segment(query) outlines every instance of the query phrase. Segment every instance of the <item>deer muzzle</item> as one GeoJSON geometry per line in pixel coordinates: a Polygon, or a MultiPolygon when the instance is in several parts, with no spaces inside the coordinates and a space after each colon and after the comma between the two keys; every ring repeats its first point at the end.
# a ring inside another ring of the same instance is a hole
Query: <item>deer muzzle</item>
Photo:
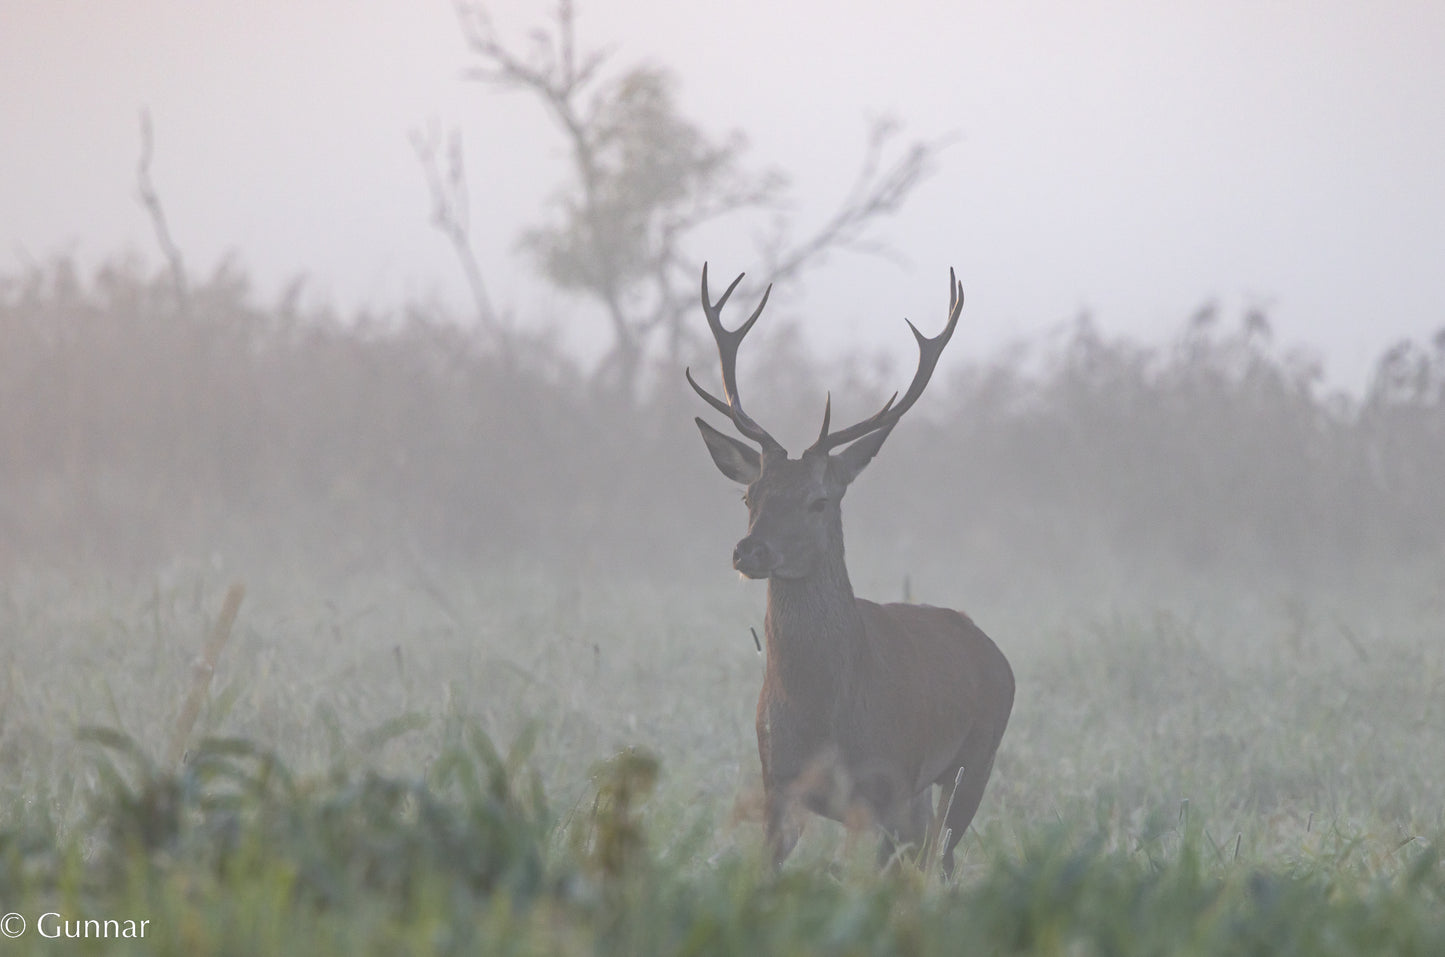
{"type": "Polygon", "coordinates": [[[765,542],[750,535],[740,541],[735,548],[733,556],[733,568],[749,579],[761,579],[769,577],[778,564],[778,556],[765,542]]]}

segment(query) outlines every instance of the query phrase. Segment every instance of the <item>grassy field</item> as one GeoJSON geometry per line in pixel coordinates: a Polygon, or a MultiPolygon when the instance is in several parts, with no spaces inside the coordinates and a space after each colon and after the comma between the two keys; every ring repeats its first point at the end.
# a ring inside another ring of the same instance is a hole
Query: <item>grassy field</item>
{"type": "MultiPolygon", "coordinates": [[[[747,628],[760,625],[762,589],[728,582],[661,584],[520,573],[411,572],[322,585],[298,576],[253,577],[179,771],[163,763],[175,722],[232,573],[178,565],[140,583],[21,570],[0,587],[0,912],[25,917],[24,935],[0,942],[0,953],[797,953],[1264,954],[1445,953],[1445,763],[1445,647],[1438,593],[1389,602],[1388,613],[1318,598],[1264,602],[1243,610],[1206,602],[1077,611],[1006,602],[972,611],[1013,660],[1018,700],[981,812],[963,843],[954,881],[908,864],[878,875],[871,840],[815,819],[780,875],[763,866],[752,711],[763,667],[747,628]],[[143,939],[65,939],[88,921],[148,921],[143,939]]],[[[958,595],[918,594],[951,605],[958,595]]]]}

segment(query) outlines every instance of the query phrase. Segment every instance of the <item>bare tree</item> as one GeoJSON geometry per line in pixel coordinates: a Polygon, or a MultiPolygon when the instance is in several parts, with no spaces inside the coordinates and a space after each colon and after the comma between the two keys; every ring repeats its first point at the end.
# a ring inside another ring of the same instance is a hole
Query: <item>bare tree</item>
{"type": "Polygon", "coordinates": [[[470,206],[461,138],[455,131],[447,138],[444,147],[440,131],[434,128],[412,133],[413,147],[422,166],[433,201],[432,223],[450,243],[466,278],[476,312],[476,320],[492,342],[505,366],[511,368],[514,357],[513,333],[493,307],[471,239],[470,206]]]}
{"type": "Polygon", "coordinates": [[[521,245],[534,255],[544,275],[558,287],[600,304],[610,325],[612,344],[598,371],[598,383],[631,402],[645,357],[661,335],[670,363],[677,364],[691,335],[684,320],[695,307],[694,277],[699,264],[685,252],[685,239],[702,225],[744,211],[774,213],[778,226],[759,250],[768,280],[782,280],[820,262],[831,250],[884,251],[866,239],[871,224],[897,211],[916,186],[930,174],[943,141],[913,143],[889,163],[884,160],[898,127],[887,120],[874,124],[857,180],[832,217],[804,240],[792,240],[784,217],[786,179],[777,170],[748,171],[741,161],[747,143],[738,131],[716,140],[680,113],[674,96],[675,78],[663,69],[638,65],[607,76],[607,52],[578,50],[572,0],[559,0],[551,27],[534,31],[525,53],[502,43],[482,2],[457,0],[457,12],[465,40],[478,62],[466,75],[500,90],[520,90],[537,97],[567,139],[572,176],[555,195],[556,219],[525,230],[521,245]]]}
{"type": "Polygon", "coordinates": [[[142,109],[140,115],[141,150],[137,166],[137,197],[150,219],[157,242],[167,262],[175,292],[179,311],[185,314],[189,307],[190,290],[182,253],[172,238],[162,202],[151,177],[150,169],[154,151],[153,128],[149,109],[142,109]]]}

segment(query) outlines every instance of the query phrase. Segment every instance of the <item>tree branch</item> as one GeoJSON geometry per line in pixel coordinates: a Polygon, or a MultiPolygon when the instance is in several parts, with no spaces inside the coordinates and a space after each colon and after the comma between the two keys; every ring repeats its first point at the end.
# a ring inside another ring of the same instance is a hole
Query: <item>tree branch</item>
{"type": "Polygon", "coordinates": [[[167,262],[177,297],[177,305],[180,312],[185,313],[189,310],[189,287],[182,254],[172,238],[163,207],[150,175],[150,167],[153,156],[153,131],[149,109],[141,109],[140,117],[141,150],[137,170],[138,200],[149,216],[158,244],[167,262]]]}
{"type": "Polygon", "coordinates": [[[513,337],[511,330],[505,327],[492,305],[471,238],[469,197],[461,137],[454,130],[446,145],[446,167],[443,171],[441,135],[435,128],[426,134],[413,129],[411,139],[432,197],[432,224],[450,242],[468,285],[476,312],[476,318],[494,342],[505,364],[510,366],[514,358],[513,337]]]}
{"type": "Polygon", "coordinates": [[[934,173],[938,154],[953,141],[953,137],[913,142],[899,159],[880,173],[883,155],[889,142],[897,133],[897,123],[887,117],[875,122],[870,130],[866,152],[853,186],[834,215],[807,240],[781,252],[776,252],[770,273],[773,282],[782,281],[821,261],[831,249],[842,248],[875,255],[886,254],[886,248],[863,242],[863,235],[873,221],[896,213],[916,187],[934,173]]]}

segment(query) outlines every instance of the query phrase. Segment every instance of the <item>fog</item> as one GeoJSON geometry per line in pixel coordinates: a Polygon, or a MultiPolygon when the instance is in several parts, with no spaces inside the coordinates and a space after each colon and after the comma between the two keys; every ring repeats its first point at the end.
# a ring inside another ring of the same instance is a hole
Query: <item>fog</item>
{"type": "MultiPolygon", "coordinates": [[[[914,137],[955,137],[932,176],[874,236],[896,254],[893,261],[838,254],[779,291],[775,307],[807,323],[810,350],[829,356],[881,348],[908,362],[896,319],[936,314],[937,274],[958,267],[971,303],[958,355],[986,356],[1018,338],[1033,340],[1087,310],[1103,328],[1159,343],[1200,304],[1266,309],[1283,338],[1318,348],[1331,380],[1361,391],[1373,359],[1398,338],[1427,336],[1443,321],[1436,272],[1445,243],[1445,117],[1439,112],[1445,10],[1427,1],[1369,8],[1346,2],[1143,4],[933,4],[914,0],[882,7],[740,2],[726,12],[637,2],[579,5],[579,43],[612,51],[613,66],[652,62],[676,73],[681,111],[717,137],[738,129],[749,138],[748,164],[783,171],[793,183],[791,216],[804,233],[824,219],[853,177],[870,117],[894,115],[914,137]]],[[[90,267],[121,251],[154,249],[133,189],[139,109],[151,110],[157,133],[155,172],[178,242],[201,273],[234,254],[261,290],[272,293],[304,274],[310,299],[349,312],[431,298],[460,307],[467,291],[443,241],[428,226],[428,195],[407,135],[416,128],[458,129],[464,137],[478,256],[497,303],[562,336],[584,361],[604,346],[596,313],[545,284],[515,244],[519,230],[545,218],[545,202],[566,175],[565,144],[536,101],[461,79],[471,62],[450,4],[378,0],[361,4],[158,0],[61,6],[41,0],[5,0],[0,45],[0,242],[12,267],[71,250],[90,267]]],[[[742,216],[687,255],[756,271],[761,264],[751,242],[768,224],[742,216]]],[[[490,4],[499,31],[521,48],[548,11],[533,3],[490,4]]]]}
{"type": "Polygon", "coordinates": [[[1007,654],[1019,678],[1015,709],[974,834],[985,862],[1010,860],[1027,828],[1056,821],[1136,854],[1186,808],[1275,871],[1294,873],[1299,848],[1364,833],[1381,870],[1415,837],[1445,828],[1440,745],[1445,584],[1445,299],[1445,113],[1440,112],[1445,6],[1281,3],[943,5],[911,0],[870,11],[746,1],[705,16],[688,5],[580,4],[573,72],[544,11],[496,3],[491,36],[523,66],[490,57],[446,3],[0,2],[0,241],[0,817],[33,803],[67,825],[81,820],[90,782],[73,746],[79,726],[119,728],[137,756],[172,754],[203,734],[245,739],[304,773],[373,761],[418,781],[462,722],[532,762],[561,807],[582,799],[591,763],[634,744],[662,756],[662,821],[744,821],[698,832],[704,856],[759,843],[747,805],[759,771],[752,733],[765,585],[738,581],[729,561],[747,523],[738,487],[717,473],[692,418],[731,428],[684,384],[684,367],[718,391],[718,356],[696,296],[705,260],[715,295],[746,270],[724,318],[735,329],[778,280],[737,367],[746,409],[796,454],[817,432],[827,396],[836,426],[866,417],[908,384],[917,356],[903,316],[931,336],[944,327],[950,266],[967,293],[961,320],[928,387],[842,503],[849,573],[858,596],[964,608],[1007,654]],[[236,625],[190,663],[233,582],[247,587],[236,625]],[[610,56],[574,100],[555,91],[600,48],[610,56]],[[513,88],[465,78],[476,66],[501,68],[513,88]],[[192,727],[173,720],[181,698],[206,703],[192,727]]]}
{"type": "MultiPolygon", "coordinates": [[[[6,127],[24,148],[0,151],[10,261],[4,280],[5,564],[89,562],[143,573],[178,557],[211,557],[244,569],[290,562],[322,575],[436,563],[527,564],[570,577],[612,572],[710,581],[744,525],[688,421],[703,408],[680,382],[681,366],[716,369],[695,297],[697,265],[712,259],[717,290],[735,270],[753,273],[731,308],[781,279],[740,365],[750,404],[796,450],[831,390],[839,418],[859,417],[905,383],[915,358],[903,315],[931,333],[943,322],[943,272],[957,266],[968,300],[929,393],[855,491],[845,509],[854,572],[890,598],[904,587],[960,601],[980,593],[1006,611],[1041,591],[1059,608],[1156,603],[1216,586],[1243,604],[1430,577],[1440,554],[1441,297],[1433,270],[1445,248],[1445,118],[1433,109],[1440,67],[1428,57],[1445,15],[1426,4],[1372,16],[1347,5],[1198,5],[1169,10],[1036,4],[773,16],[744,5],[716,21],[628,6],[576,8],[574,56],[606,55],[573,107],[587,124],[638,111],[608,187],[629,191],[591,248],[565,211],[584,201],[565,130],[534,88],[477,81],[467,70],[498,66],[478,43],[476,6],[151,3],[142,6],[11,4],[0,65],[6,127]],[[449,212],[467,224],[475,290],[432,219],[451,141],[466,179],[449,212]],[[924,144],[897,197],[835,234],[828,219],[907,164],[909,142],[924,144]],[[767,198],[661,240],[658,225],[755,188],[767,198]],[[889,113],[897,124],[874,179],[856,185],[871,122],[889,113]],[[667,163],[693,149],[723,157],[711,179],[667,185],[667,163]],[[155,134],[142,172],[142,107],[155,134]],[[661,189],[681,190],[682,204],[651,206],[661,189]],[[439,151],[429,168],[413,146],[419,137],[439,151]],[[657,77],[623,96],[614,80],[657,77]]],[[[554,12],[497,3],[481,33],[534,64],[557,29],[554,12]]]]}
{"type": "MultiPolygon", "coordinates": [[[[718,417],[680,381],[684,361],[716,390],[716,354],[701,334],[687,340],[680,356],[650,359],[649,387],[622,391],[585,373],[543,342],[510,358],[497,354],[479,329],[421,311],[383,322],[258,302],[243,273],[224,272],[189,285],[180,301],[171,274],[121,262],[88,277],[64,259],[6,279],[0,299],[0,431],[7,453],[3,526],[7,565],[96,563],[142,573],[180,556],[228,558],[239,569],[295,564],[325,578],[350,570],[399,574],[432,563],[549,569],[565,578],[639,575],[715,582],[747,521],[733,485],[714,472],[691,418],[718,417]]],[[[978,361],[946,351],[934,380],[844,503],[852,566],[892,596],[905,576],[953,594],[970,588],[1003,604],[1032,595],[1087,597],[1089,607],[1164,601],[1173,586],[1219,586],[1248,597],[1366,592],[1383,580],[1434,580],[1444,539],[1445,337],[1391,349],[1375,358],[1369,392],[1355,400],[1328,387],[1308,349],[1278,340],[1266,317],[1202,311],[1154,347],[1079,320],[1051,344],[978,361]]],[[[818,361],[806,337],[787,331],[743,344],[738,366],[748,409],[797,454],[817,430],[825,391],[833,396],[834,426],[864,417],[909,381],[912,364],[818,361]]],[[[729,322],[740,321],[750,302],[731,302],[729,322]]]]}

